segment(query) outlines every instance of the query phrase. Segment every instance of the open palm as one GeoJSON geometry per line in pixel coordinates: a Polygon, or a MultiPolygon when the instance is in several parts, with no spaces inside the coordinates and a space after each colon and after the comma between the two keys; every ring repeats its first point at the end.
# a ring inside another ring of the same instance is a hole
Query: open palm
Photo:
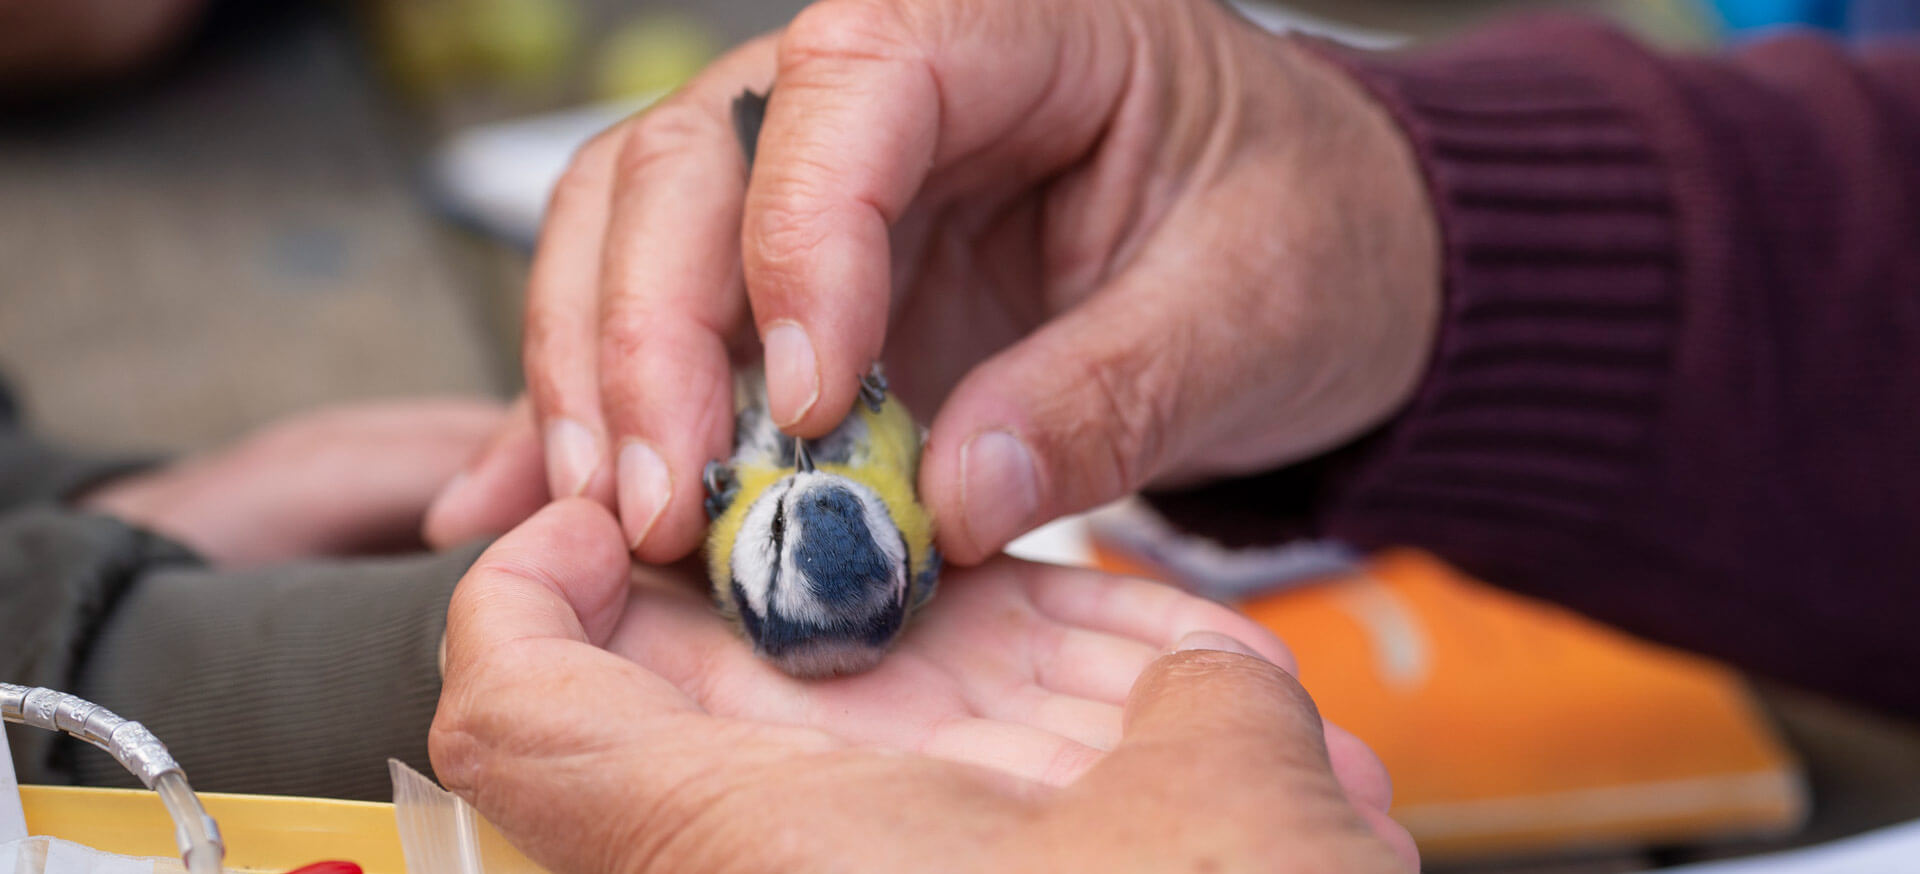
{"type": "MultiPolygon", "coordinates": [[[[1394,850],[1411,867],[1412,845],[1385,813],[1390,795],[1379,762],[1349,735],[1315,723],[1313,705],[1290,677],[1260,662],[1260,681],[1220,684],[1231,654],[1159,658],[1165,637],[1190,629],[1213,630],[1180,643],[1248,652],[1218,630],[1246,634],[1264,652],[1285,656],[1275,639],[1227,610],[1153,584],[1003,560],[955,575],[950,592],[924,612],[879,669],[833,681],[797,681],[758,661],[677,573],[646,570],[634,587],[616,521],[603,507],[577,498],[549,506],[488,550],[463,580],[449,605],[446,683],[430,741],[436,773],[551,871],[930,871],[930,860],[973,862],[941,869],[1007,870],[995,851],[1031,861],[1041,855],[1018,834],[1052,829],[1069,856],[1102,871],[1114,866],[1086,856],[1103,851],[1156,871],[1173,867],[1135,858],[1142,851],[1181,857],[1186,846],[1174,838],[1130,847],[1099,834],[1117,822],[1137,834],[1181,819],[1210,823],[1190,849],[1212,859],[1227,851],[1218,823],[1235,820],[1255,842],[1246,858],[1302,860],[1292,870],[1319,870],[1331,845],[1357,840],[1377,864],[1394,850]],[[1134,683],[1126,738],[1118,737],[1121,695],[1134,683]]],[[[1247,679],[1248,659],[1227,673],[1247,679]]],[[[1397,870],[1380,864],[1341,870],[1397,870]]]]}
{"type": "Polygon", "coordinates": [[[1162,585],[1094,572],[1041,565],[1003,557],[974,568],[948,571],[938,597],[915,617],[892,652],[870,673],[822,681],[796,680],[755,656],[682,572],[642,569],[606,647],[673,683],[715,716],[813,727],[855,743],[878,745],[991,767],[1045,783],[1066,784],[1096,762],[1121,736],[1121,706],[1140,671],[1188,632],[1211,629],[1249,642],[1278,664],[1293,665],[1287,649],[1263,628],[1225,607],[1162,585]]]}

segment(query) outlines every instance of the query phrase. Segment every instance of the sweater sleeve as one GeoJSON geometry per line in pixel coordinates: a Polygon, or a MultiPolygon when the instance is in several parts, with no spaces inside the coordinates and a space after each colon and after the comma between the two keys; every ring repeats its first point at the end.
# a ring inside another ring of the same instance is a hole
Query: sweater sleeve
{"type": "MultiPolygon", "coordinates": [[[[180,546],[110,518],[80,514],[45,504],[0,513],[0,678],[13,683],[74,691],[78,672],[116,608],[143,575],[164,567],[200,567],[199,559],[180,546]]],[[[61,735],[16,725],[7,725],[17,772],[25,782],[69,782],[71,777],[55,764],[62,746],[61,735]]],[[[143,715],[132,711],[122,714],[137,720],[143,715]]]]}
{"type": "MultiPolygon", "coordinates": [[[[245,571],[211,569],[185,547],[112,518],[77,511],[60,504],[88,486],[142,464],[74,455],[37,441],[19,425],[16,407],[0,382],[0,679],[72,692],[149,725],[185,767],[199,789],[374,799],[390,796],[386,758],[398,758],[427,771],[426,738],[439,691],[438,649],[451,590],[481,550],[479,543],[443,554],[299,563],[245,571]]],[[[25,782],[133,786],[138,780],[105,754],[63,735],[9,724],[6,728],[17,772],[25,782]]]]}
{"type": "MultiPolygon", "coordinates": [[[[183,548],[110,518],[37,505],[0,515],[0,678],[72,692],[153,728],[202,790],[377,799],[388,797],[387,757],[427,770],[426,738],[439,690],[438,649],[451,590],[479,553],[480,544],[436,555],[319,561],[232,572],[207,567],[183,548]]],[[[20,726],[7,726],[18,774],[29,783],[135,786],[137,779],[104,754],[70,737],[20,726]]]]}
{"type": "Polygon", "coordinates": [[[0,511],[37,503],[55,503],[69,499],[102,482],[150,466],[153,459],[97,456],[60,450],[34,437],[24,426],[17,406],[4,379],[0,377],[0,511]]]}
{"type": "Polygon", "coordinates": [[[1431,371],[1403,414],[1329,465],[1310,513],[1320,531],[1364,545],[1422,545],[1487,580],[1572,607],[1641,635],[1712,654],[1772,676],[1913,714],[1920,712],[1920,637],[1910,628],[1920,587],[1920,215],[1920,48],[1911,43],[1856,54],[1813,36],[1786,36],[1725,57],[1663,57],[1602,26],[1571,19],[1537,19],[1489,30],[1449,45],[1393,57],[1314,47],[1358,77],[1394,115],[1416,148],[1443,229],[1446,301],[1431,371]]]}
{"type": "MultiPolygon", "coordinates": [[[[240,572],[181,567],[155,568],[130,589],[105,622],[74,676],[71,691],[145,723],[166,743],[200,790],[381,800],[392,797],[386,759],[395,757],[428,774],[427,735],[440,691],[439,650],[450,593],[482,548],[477,544],[440,554],[299,563],[240,572]]],[[[107,756],[74,741],[53,762],[73,781],[87,785],[135,786],[138,780],[107,756]]]]}

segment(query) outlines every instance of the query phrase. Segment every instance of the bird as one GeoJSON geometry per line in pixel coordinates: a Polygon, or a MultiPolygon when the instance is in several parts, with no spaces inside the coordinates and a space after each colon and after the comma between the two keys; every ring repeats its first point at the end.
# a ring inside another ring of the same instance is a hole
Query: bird
{"type": "MultiPolygon", "coordinates": [[[[810,442],[782,434],[771,418],[764,369],[744,370],[736,380],[735,443],[730,459],[710,461],[702,475],[710,524],[705,554],[715,602],[759,655],[795,678],[819,678],[863,672],[877,666],[912,614],[933,596],[942,564],[931,515],[916,497],[916,482],[925,433],[902,402],[890,392],[879,362],[860,378],[859,403],[830,434],[810,442]]],[[[769,96],[745,89],[731,104],[731,118],[747,167],[751,169],[769,96]]]]}
{"type": "Polygon", "coordinates": [[[735,448],[729,460],[709,462],[703,475],[710,526],[705,554],[716,604],[762,657],[791,676],[811,679],[858,673],[875,667],[906,625],[908,617],[934,596],[942,561],[934,539],[934,521],[914,492],[924,435],[903,403],[892,395],[877,364],[861,381],[859,404],[834,431],[811,442],[784,435],[773,423],[767,407],[764,372],[748,372],[738,381],[735,448]]]}

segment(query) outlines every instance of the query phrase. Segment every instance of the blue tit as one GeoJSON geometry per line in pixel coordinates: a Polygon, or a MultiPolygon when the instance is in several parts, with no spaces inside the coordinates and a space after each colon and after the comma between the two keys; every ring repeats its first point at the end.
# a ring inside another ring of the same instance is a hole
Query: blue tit
{"type": "MultiPolygon", "coordinates": [[[[770,417],[763,372],[746,374],[738,387],[735,448],[729,461],[709,463],[704,478],[711,526],[706,549],[716,603],[763,656],[794,677],[821,677],[861,672],[873,667],[900,633],[910,613],[932,597],[941,564],[931,518],[915,494],[923,434],[904,405],[889,392],[877,364],[861,382],[861,403],[832,433],[810,444],[782,435],[770,417]]],[[[768,97],[747,90],[732,102],[732,121],[749,168],[753,161],[768,97]]]]}
{"type": "Polygon", "coordinates": [[[716,602],[762,656],[793,676],[810,678],[862,672],[875,666],[906,624],[908,615],[932,597],[941,565],[930,514],[918,501],[915,490],[923,437],[906,407],[888,392],[877,366],[861,383],[861,403],[832,433],[811,442],[786,437],[772,424],[762,373],[742,378],[734,452],[729,461],[709,463],[705,477],[710,525],[707,559],[716,602]]]}

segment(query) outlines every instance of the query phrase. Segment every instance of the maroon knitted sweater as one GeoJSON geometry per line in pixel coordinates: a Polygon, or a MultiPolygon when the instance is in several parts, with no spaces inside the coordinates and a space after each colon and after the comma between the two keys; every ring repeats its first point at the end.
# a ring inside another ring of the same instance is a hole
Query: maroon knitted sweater
{"type": "Polygon", "coordinates": [[[1416,399],[1382,430],[1332,458],[1263,479],[1156,499],[1176,517],[1239,515],[1283,490],[1301,496],[1316,530],[1366,546],[1421,545],[1489,581],[1563,604],[1625,629],[1817,689],[1920,716],[1920,41],[1856,53],[1814,36],[1785,36],[1724,57],[1664,57],[1597,23],[1539,18],[1489,30],[1447,45],[1396,56],[1329,52],[1386,103],[1415,145],[1443,228],[1446,300],[1437,351],[1416,399]]]}

